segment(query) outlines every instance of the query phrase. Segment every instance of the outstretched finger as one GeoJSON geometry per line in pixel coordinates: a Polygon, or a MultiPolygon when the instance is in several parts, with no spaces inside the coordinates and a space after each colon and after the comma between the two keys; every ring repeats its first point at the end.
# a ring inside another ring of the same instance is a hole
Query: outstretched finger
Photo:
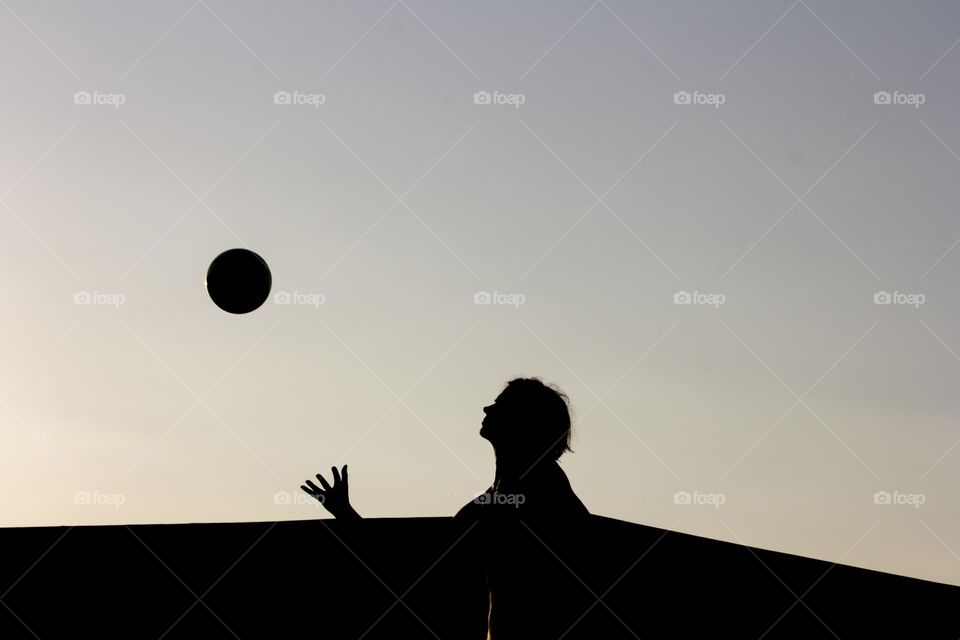
{"type": "Polygon", "coordinates": [[[324,490],[329,490],[332,488],[331,487],[327,482],[322,475],[318,473],[316,477],[320,483],[324,490]]]}
{"type": "Polygon", "coordinates": [[[323,492],[320,488],[315,485],[312,481],[308,480],[306,482],[310,489],[307,491],[315,494],[319,494],[323,492]]]}
{"type": "Polygon", "coordinates": [[[348,482],[348,469],[347,464],[343,466],[342,476],[342,480],[345,486],[348,482]]]}
{"type": "Polygon", "coordinates": [[[334,466],[335,467],[331,467],[331,471],[333,476],[334,484],[335,485],[340,483],[341,481],[339,470],[334,466]]]}

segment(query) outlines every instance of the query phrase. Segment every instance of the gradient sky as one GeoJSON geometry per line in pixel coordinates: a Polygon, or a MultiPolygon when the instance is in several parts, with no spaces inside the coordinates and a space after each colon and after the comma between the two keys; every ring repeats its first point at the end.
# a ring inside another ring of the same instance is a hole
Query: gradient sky
{"type": "Polygon", "coordinates": [[[510,377],[535,374],[568,392],[576,410],[575,452],[561,463],[591,512],[649,525],[960,585],[960,292],[960,197],[960,7],[948,2],[559,2],[225,2],[4,2],[0,3],[0,140],[0,522],[3,526],[291,520],[327,516],[297,489],[306,477],[348,462],[353,504],[366,517],[449,516],[493,480],[492,450],[477,434],[483,410],[510,377]],[[222,313],[205,295],[204,273],[213,256],[236,245],[260,252],[273,269],[274,291],[300,294],[242,317],[222,313]],[[523,295],[523,305],[473,303],[479,291],[523,295]],[[724,296],[720,307],[673,302],[682,291],[724,296]],[[475,92],[521,95],[523,104],[475,104],[475,92]],[[275,104],[277,91],[324,97],[321,104],[275,104]],[[722,105],[674,103],[681,91],[716,101],[722,105]],[[717,502],[723,505],[675,503],[682,491],[717,502]],[[874,104],[877,91],[886,91],[907,104],[874,104]],[[84,90],[105,104],[76,104],[73,95],[84,90]],[[923,304],[874,304],[884,290],[900,301],[923,304]],[[876,504],[878,491],[902,504],[876,504]]]}

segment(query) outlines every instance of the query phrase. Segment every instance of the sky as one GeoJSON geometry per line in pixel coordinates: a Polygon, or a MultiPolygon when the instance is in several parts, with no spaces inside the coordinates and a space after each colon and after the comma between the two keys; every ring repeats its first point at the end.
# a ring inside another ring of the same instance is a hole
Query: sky
{"type": "Polygon", "coordinates": [[[4,2],[0,2],[0,140],[0,526],[267,521],[328,517],[298,486],[333,465],[350,464],[351,502],[366,517],[450,516],[493,481],[493,451],[478,435],[483,409],[512,377],[536,376],[560,386],[574,403],[574,451],[560,462],[591,513],[702,536],[960,585],[960,293],[960,220],[956,206],[960,192],[960,8],[950,2],[626,2],[622,0],[447,2],[412,0],[348,2],[4,2]],[[262,308],[241,317],[222,312],[207,297],[203,277],[212,258],[232,246],[253,249],[271,266],[274,292],[262,308]]]}

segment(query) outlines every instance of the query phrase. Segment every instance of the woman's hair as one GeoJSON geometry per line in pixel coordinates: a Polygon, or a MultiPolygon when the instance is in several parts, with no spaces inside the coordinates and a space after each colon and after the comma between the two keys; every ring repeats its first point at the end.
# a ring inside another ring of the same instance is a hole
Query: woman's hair
{"type": "Polygon", "coordinates": [[[573,451],[570,446],[572,430],[572,424],[568,396],[553,384],[546,384],[536,377],[511,379],[505,386],[511,397],[511,404],[519,413],[518,417],[524,424],[525,438],[532,449],[544,456],[549,455],[554,460],[559,459],[563,453],[573,451]]]}

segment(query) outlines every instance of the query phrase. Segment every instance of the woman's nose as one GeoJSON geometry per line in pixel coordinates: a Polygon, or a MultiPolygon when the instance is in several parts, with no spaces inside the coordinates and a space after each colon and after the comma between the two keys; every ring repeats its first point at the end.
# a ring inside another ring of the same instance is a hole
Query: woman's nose
{"type": "Polygon", "coordinates": [[[489,411],[490,407],[488,406],[483,407],[483,409],[484,415],[489,415],[489,411]]]}

